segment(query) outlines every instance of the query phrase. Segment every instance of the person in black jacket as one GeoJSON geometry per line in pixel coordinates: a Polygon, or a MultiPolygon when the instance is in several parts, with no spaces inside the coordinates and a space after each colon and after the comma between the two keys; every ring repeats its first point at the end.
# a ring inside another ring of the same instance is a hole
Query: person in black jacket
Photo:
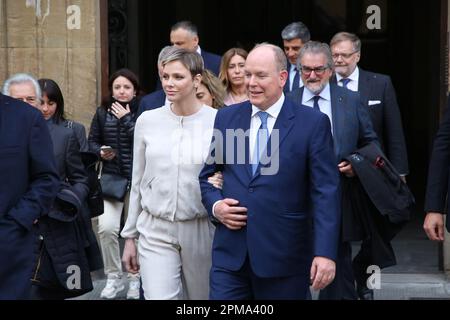
{"type": "MultiPolygon", "coordinates": [[[[49,79],[43,79],[38,82],[42,93],[42,103],[36,106],[42,113],[46,121],[53,144],[53,151],[60,180],[58,195],[50,210],[37,224],[39,237],[36,262],[32,277],[32,299],[63,299],[77,296],[91,291],[93,287],[90,272],[102,266],[95,260],[95,256],[100,257],[100,252],[90,222],[90,216],[87,208],[86,199],[89,190],[87,177],[80,155],[80,145],[74,128],[66,128],[64,115],[64,101],[61,91],[56,83],[49,79]],[[70,282],[73,275],[74,283],[70,282]]],[[[78,128],[85,129],[80,124],[78,128]]]]}
{"type": "MultiPolygon", "coordinates": [[[[104,200],[104,214],[99,217],[99,234],[103,257],[104,269],[108,279],[105,287],[101,293],[101,297],[105,299],[114,299],[125,287],[122,281],[122,268],[119,244],[118,240],[123,209],[127,214],[129,195],[128,189],[121,198],[113,198],[109,191],[120,184],[125,179],[129,187],[131,181],[133,136],[136,116],[138,109],[138,100],[136,96],[140,90],[137,76],[131,71],[127,69],[121,69],[114,73],[109,80],[109,86],[111,97],[105,98],[103,103],[97,110],[92,121],[88,141],[90,151],[96,153],[103,161],[102,178],[113,176],[117,183],[102,184],[104,200]]],[[[129,287],[126,299],[139,299],[140,275],[128,273],[129,287]]]]}
{"type": "MultiPolygon", "coordinates": [[[[426,215],[423,227],[430,240],[437,241],[444,241],[444,214],[449,212],[449,205],[445,208],[449,185],[450,185],[449,173],[450,161],[450,98],[449,98],[446,112],[435,139],[429,167],[428,179],[425,202],[425,209],[426,215]]],[[[446,229],[450,233],[450,221],[447,217],[446,222],[446,229]]]]}

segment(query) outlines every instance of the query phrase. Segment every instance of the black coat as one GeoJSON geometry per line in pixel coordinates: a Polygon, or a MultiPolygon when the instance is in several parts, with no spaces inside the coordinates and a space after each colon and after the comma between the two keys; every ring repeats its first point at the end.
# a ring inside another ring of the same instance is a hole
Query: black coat
{"type": "Polygon", "coordinates": [[[61,181],[59,192],[51,210],[39,220],[38,229],[39,239],[37,245],[37,255],[36,266],[32,278],[33,284],[54,290],[62,299],[76,296],[92,290],[92,283],[89,271],[100,268],[96,257],[100,257],[100,251],[92,232],[89,213],[86,203],[86,199],[88,192],[88,185],[86,173],[82,164],[79,149],[79,144],[72,130],[63,124],[57,125],[50,120],[48,124],[53,143],[57,167],[61,181]],[[72,272],[80,272],[80,287],[70,288],[68,280],[72,272]],[[71,269],[74,265],[79,269],[75,271],[71,269]]]}
{"type": "Polygon", "coordinates": [[[350,162],[357,177],[343,180],[343,190],[348,196],[343,199],[343,235],[344,241],[370,240],[372,257],[370,263],[384,268],[396,264],[395,256],[390,242],[410,218],[410,214],[414,203],[414,198],[406,185],[401,180],[398,173],[376,144],[372,143],[357,150],[346,158],[350,162]]]}
{"type": "MultiPolygon", "coordinates": [[[[450,98],[449,98],[446,112],[435,139],[429,167],[428,178],[425,202],[425,212],[436,212],[445,214],[450,212],[450,206],[446,205],[446,201],[450,183],[450,177],[449,173],[450,163],[450,98]]],[[[448,231],[450,232],[450,219],[446,219],[446,226],[448,231]]]]}
{"type": "Polygon", "coordinates": [[[135,99],[130,102],[131,112],[119,120],[112,113],[108,112],[106,108],[102,107],[97,108],[97,110],[92,121],[88,139],[89,147],[89,151],[93,152],[100,157],[100,148],[104,145],[111,146],[116,152],[116,157],[110,161],[103,161],[103,173],[109,173],[118,174],[131,180],[132,168],[133,146],[135,119],[138,107],[138,101],[135,99]]]}

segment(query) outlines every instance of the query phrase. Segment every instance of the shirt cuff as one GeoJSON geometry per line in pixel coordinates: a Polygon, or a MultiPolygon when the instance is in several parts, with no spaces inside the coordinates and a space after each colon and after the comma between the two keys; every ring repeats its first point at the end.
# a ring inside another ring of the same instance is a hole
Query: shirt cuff
{"type": "Polygon", "coordinates": [[[222,201],[223,200],[218,200],[220,201],[216,201],[213,205],[212,209],[212,213],[213,217],[217,219],[217,218],[215,214],[215,208],[218,204],[218,203],[222,201]]]}

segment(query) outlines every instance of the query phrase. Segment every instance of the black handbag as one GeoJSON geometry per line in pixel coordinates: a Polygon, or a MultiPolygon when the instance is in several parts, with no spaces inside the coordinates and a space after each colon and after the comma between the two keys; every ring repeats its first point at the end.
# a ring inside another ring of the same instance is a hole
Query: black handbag
{"type": "Polygon", "coordinates": [[[99,176],[98,171],[98,167],[100,163],[96,154],[91,152],[81,152],[81,157],[87,173],[88,178],[89,190],[87,201],[90,213],[92,218],[96,217],[104,213],[104,207],[102,190],[99,176]]]}
{"type": "Polygon", "coordinates": [[[120,175],[108,173],[102,173],[100,180],[103,196],[104,198],[109,199],[117,200],[123,202],[125,198],[126,194],[128,190],[128,179],[120,175]]]}

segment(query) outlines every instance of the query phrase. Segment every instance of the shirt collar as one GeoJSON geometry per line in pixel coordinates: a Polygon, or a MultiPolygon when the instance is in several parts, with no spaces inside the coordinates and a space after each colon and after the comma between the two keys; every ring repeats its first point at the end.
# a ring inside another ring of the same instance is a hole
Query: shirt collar
{"type": "MultiPolygon", "coordinates": [[[[276,119],[277,119],[285,100],[285,96],[284,93],[283,93],[278,101],[266,110],[264,111],[266,112],[272,117],[276,119]]],[[[257,107],[253,105],[252,106],[252,117],[254,117],[258,112],[263,111],[257,107]]]]}
{"type": "Polygon", "coordinates": [[[202,52],[200,47],[198,44],[196,51],[197,53],[201,55],[201,51],[202,52]]]}
{"type": "MultiPolygon", "coordinates": [[[[358,65],[353,72],[347,79],[358,82],[359,76],[359,70],[358,65]]],[[[339,82],[345,77],[343,77],[337,73],[336,74],[336,78],[337,82],[339,82]]]]}
{"type": "MultiPolygon", "coordinates": [[[[320,97],[325,100],[331,101],[331,97],[330,88],[329,82],[328,82],[325,87],[319,94],[320,97]]],[[[304,96],[303,101],[307,102],[313,99],[316,95],[313,93],[305,86],[303,96],[304,96]]]]}

